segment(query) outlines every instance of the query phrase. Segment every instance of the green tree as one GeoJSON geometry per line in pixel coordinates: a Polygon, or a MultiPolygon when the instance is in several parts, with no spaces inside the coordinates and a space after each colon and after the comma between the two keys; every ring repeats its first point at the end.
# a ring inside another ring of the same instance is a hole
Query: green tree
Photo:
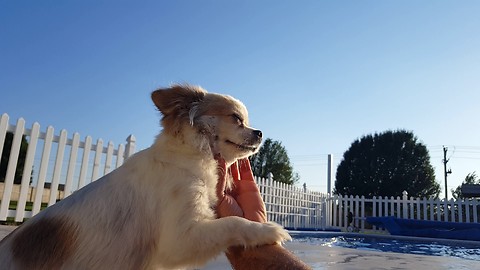
{"type": "MultiPolygon", "coordinates": [[[[11,151],[11,148],[13,141],[14,134],[11,132],[7,132],[5,138],[0,164],[0,182],[3,182],[5,180],[7,168],[11,151]]],[[[14,184],[20,184],[22,179],[24,166],[25,162],[27,149],[28,147],[28,143],[24,135],[22,138],[19,155],[15,173],[14,180],[14,184]]]]}
{"type": "Polygon", "coordinates": [[[430,157],[426,146],[417,140],[413,133],[403,130],[389,131],[378,134],[368,135],[354,141],[348,150],[344,153],[343,158],[337,169],[334,193],[345,195],[363,195],[367,197],[378,196],[401,196],[404,190],[408,192],[409,196],[418,197],[438,197],[440,190],[440,185],[435,182],[434,170],[430,163],[430,157]]]}
{"type": "Polygon", "coordinates": [[[460,185],[455,189],[451,189],[452,195],[455,198],[453,199],[458,199],[463,198],[463,195],[461,190],[461,186],[464,184],[480,184],[480,179],[476,174],[476,172],[472,172],[474,173],[469,173],[465,178],[461,185],[460,185]]]}
{"type": "Polygon", "coordinates": [[[273,175],[275,180],[281,182],[288,184],[292,184],[296,183],[300,179],[297,173],[293,172],[293,167],[292,167],[286,150],[279,141],[274,141],[268,137],[260,148],[258,153],[254,155],[249,158],[252,168],[253,174],[259,177],[266,178],[270,171],[273,175]]]}

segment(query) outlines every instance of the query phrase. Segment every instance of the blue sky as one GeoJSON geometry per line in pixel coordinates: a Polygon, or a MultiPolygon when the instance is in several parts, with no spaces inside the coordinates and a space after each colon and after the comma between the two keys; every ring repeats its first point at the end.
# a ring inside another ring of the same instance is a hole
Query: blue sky
{"type": "Polygon", "coordinates": [[[449,189],[457,187],[468,173],[480,170],[480,1],[182,1],[170,1],[0,1],[0,113],[8,113],[13,120],[23,116],[29,126],[34,122],[74,132],[120,143],[130,134],[135,134],[139,149],[149,147],[159,130],[159,116],[149,98],[151,90],[177,82],[198,84],[210,91],[233,95],[243,101],[250,110],[251,124],[264,132],[264,136],[281,141],[286,148],[296,171],[301,177],[300,182],[315,190],[326,191],[326,154],[333,154],[335,166],[354,140],[364,135],[391,129],[411,130],[429,149],[437,180],[443,186],[442,144],[449,146],[449,165],[454,173],[449,176],[449,189]]]}

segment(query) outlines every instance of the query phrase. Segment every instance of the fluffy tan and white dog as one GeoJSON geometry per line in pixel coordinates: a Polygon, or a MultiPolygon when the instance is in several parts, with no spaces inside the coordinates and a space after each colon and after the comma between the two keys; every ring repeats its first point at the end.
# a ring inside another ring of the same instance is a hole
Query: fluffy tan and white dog
{"type": "Polygon", "coordinates": [[[255,223],[239,217],[228,217],[217,219],[215,214],[217,173],[217,165],[213,155],[219,154],[230,164],[255,152],[261,141],[261,132],[248,126],[247,110],[241,102],[229,96],[209,93],[199,87],[184,85],[175,85],[169,88],[156,90],[152,94],[152,100],[163,115],[162,121],[163,129],[151,147],[132,156],[122,166],[33,217],[0,242],[0,269],[176,269],[185,267],[202,265],[231,246],[242,245],[247,247],[284,241],[290,239],[288,233],[276,223],[255,223]]]}

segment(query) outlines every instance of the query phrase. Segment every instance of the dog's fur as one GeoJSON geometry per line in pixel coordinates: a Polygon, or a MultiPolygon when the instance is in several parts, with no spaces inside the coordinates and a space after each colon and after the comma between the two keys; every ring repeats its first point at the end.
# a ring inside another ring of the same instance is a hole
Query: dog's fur
{"type": "Polygon", "coordinates": [[[228,217],[217,219],[215,214],[217,173],[217,165],[213,155],[219,154],[225,159],[228,165],[255,152],[261,141],[261,132],[249,127],[247,110],[241,102],[229,96],[209,93],[199,87],[184,85],[175,85],[169,88],[156,90],[152,94],[152,100],[163,115],[162,121],[163,129],[151,147],[132,156],[122,166],[33,217],[0,242],[0,269],[176,269],[184,267],[202,265],[231,246],[240,245],[247,247],[284,241],[290,238],[287,232],[275,223],[255,223],[239,217],[228,217]]]}

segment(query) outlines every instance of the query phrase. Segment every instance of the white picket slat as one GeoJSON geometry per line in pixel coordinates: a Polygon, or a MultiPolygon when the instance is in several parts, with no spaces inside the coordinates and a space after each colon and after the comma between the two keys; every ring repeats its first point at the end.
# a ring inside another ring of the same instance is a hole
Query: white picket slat
{"type": "Polygon", "coordinates": [[[89,161],[90,151],[91,151],[92,139],[89,135],[85,138],[85,142],[83,148],[83,153],[79,178],[78,187],[78,189],[82,188],[86,183],[86,178],[89,161]]]}
{"type": "Polygon", "coordinates": [[[108,143],[106,155],[104,171],[104,175],[108,174],[111,170],[112,159],[114,148],[113,142],[109,141],[108,143]]]}
{"type": "Polygon", "coordinates": [[[464,201],[465,205],[465,214],[466,218],[465,222],[468,223],[470,223],[471,222],[469,216],[470,218],[470,205],[464,201]]]}
{"type": "Polygon", "coordinates": [[[123,163],[124,159],[124,150],[125,148],[123,144],[119,144],[116,157],[116,163],[115,168],[116,168],[120,167],[123,163]]]}
{"type": "Polygon", "coordinates": [[[450,207],[451,219],[451,221],[455,222],[456,221],[454,208],[455,208],[454,200],[452,199],[450,199],[449,203],[450,207]]]}
{"type": "Polygon", "coordinates": [[[18,119],[16,128],[14,134],[10,152],[4,184],[4,191],[0,207],[0,220],[6,219],[8,210],[9,208],[11,195],[13,187],[16,169],[23,135],[25,122],[23,118],[18,119]]]}
{"type": "Polygon", "coordinates": [[[49,161],[52,144],[54,133],[54,128],[51,126],[49,126],[45,135],[43,152],[42,154],[39,173],[34,202],[32,210],[32,215],[36,215],[40,210],[43,197],[44,187],[46,179],[49,161]]]}
{"type": "Polygon", "coordinates": [[[19,199],[17,205],[15,220],[17,222],[21,222],[25,217],[25,209],[27,198],[28,193],[30,186],[30,184],[32,173],[33,164],[37,146],[38,138],[40,131],[40,126],[38,123],[34,123],[30,134],[30,138],[27,151],[26,156],[22,178],[20,193],[19,199]]]}
{"type": "Polygon", "coordinates": [[[472,205],[473,219],[473,223],[478,223],[477,208],[477,200],[475,199],[473,200],[472,201],[472,205]]]}
{"type": "Polygon", "coordinates": [[[64,195],[65,197],[69,196],[72,192],[73,183],[74,179],[74,175],[75,171],[78,152],[79,145],[80,141],[80,137],[79,133],[74,133],[71,144],[70,156],[68,164],[68,168],[67,172],[66,181],[64,189],[64,195]]]}
{"type": "Polygon", "coordinates": [[[126,140],[127,142],[126,146],[125,147],[125,158],[127,158],[134,154],[135,150],[135,146],[136,140],[135,136],[131,135],[129,135],[126,140]]]}
{"type": "Polygon", "coordinates": [[[55,162],[52,182],[51,182],[49,202],[48,201],[48,206],[50,206],[56,203],[60,178],[62,172],[62,168],[64,159],[63,160],[64,155],[67,138],[67,131],[65,130],[61,130],[58,144],[57,153],[55,157],[55,162]]]}
{"type": "Polygon", "coordinates": [[[0,118],[0,158],[2,155],[3,151],[3,147],[5,140],[7,130],[9,121],[9,117],[5,112],[0,118]]]}
{"type": "Polygon", "coordinates": [[[457,200],[456,202],[457,208],[458,218],[458,222],[463,222],[463,212],[462,205],[463,205],[461,200],[457,200]]]}
{"type": "Polygon", "coordinates": [[[102,154],[103,146],[103,141],[102,139],[98,139],[97,142],[95,149],[94,164],[93,163],[92,178],[92,182],[98,179],[99,177],[99,172],[100,162],[102,154]]]}

